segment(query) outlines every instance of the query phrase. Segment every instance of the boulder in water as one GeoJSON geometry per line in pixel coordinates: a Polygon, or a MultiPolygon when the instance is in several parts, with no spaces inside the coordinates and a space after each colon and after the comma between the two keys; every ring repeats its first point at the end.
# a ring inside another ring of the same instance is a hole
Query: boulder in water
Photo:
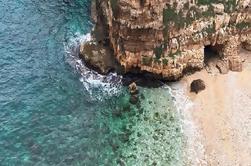
{"type": "Polygon", "coordinates": [[[131,104],[137,104],[139,100],[138,92],[139,93],[137,86],[135,82],[134,82],[130,84],[128,88],[129,90],[129,92],[131,96],[130,95],[130,100],[129,100],[131,104]]]}
{"type": "Polygon", "coordinates": [[[104,48],[97,44],[90,42],[86,42],[88,43],[82,43],[80,46],[80,58],[82,58],[83,59],[87,66],[97,71],[102,74],[106,74],[113,69],[114,65],[112,63],[110,59],[111,54],[108,49],[104,48]]]}
{"type": "Polygon", "coordinates": [[[138,90],[137,86],[135,82],[134,82],[130,84],[129,87],[129,91],[131,95],[133,95],[138,94],[138,90]]]}
{"type": "Polygon", "coordinates": [[[203,80],[199,79],[195,80],[191,83],[190,89],[191,87],[191,92],[195,92],[196,94],[201,91],[204,90],[205,90],[206,86],[203,80]]]}

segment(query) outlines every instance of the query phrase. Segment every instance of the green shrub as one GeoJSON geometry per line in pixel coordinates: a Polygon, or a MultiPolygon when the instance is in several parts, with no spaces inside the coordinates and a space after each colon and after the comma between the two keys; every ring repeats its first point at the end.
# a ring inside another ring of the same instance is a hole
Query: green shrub
{"type": "Polygon", "coordinates": [[[168,59],[162,59],[162,61],[163,65],[167,65],[168,63],[168,59]]]}
{"type": "Polygon", "coordinates": [[[212,5],[210,4],[207,11],[203,12],[202,11],[202,16],[204,17],[208,17],[206,18],[210,17],[214,17],[215,15],[214,10],[212,5]]]}
{"type": "MultiPolygon", "coordinates": [[[[164,29],[164,33],[168,33],[168,27],[170,23],[174,23],[177,28],[180,29],[181,29],[189,25],[195,20],[201,18],[201,14],[198,11],[196,7],[191,7],[188,11],[186,16],[183,15],[183,11],[181,10],[177,12],[176,9],[177,8],[171,8],[173,7],[169,6],[163,10],[163,23],[165,27],[164,29]]],[[[188,8],[189,8],[189,4],[185,6],[188,8]]]]}
{"type": "Polygon", "coordinates": [[[208,34],[212,34],[216,32],[215,27],[215,22],[213,22],[213,24],[203,29],[202,31],[206,31],[208,34]]]}
{"type": "Polygon", "coordinates": [[[158,46],[160,47],[155,47],[154,50],[154,52],[156,59],[160,59],[163,53],[163,45],[158,46]]]}
{"type": "MultiPolygon", "coordinates": [[[[198,3],[196,4],[201,5],[210,5],[210,7],[212,3],[221,3],[223,4],[225,8],[225,12],[229,13],[234,11],[236,8],[236,0],[198,0],[198,3]]],[[[208,13],[207,11],[206,13],[208,13]]]]}
{"type": "Polygon", "coordinates": [[[227,0],[198,0],[198,5],[210,5],[212,3],[220,3],[225,1],[227,0]]]}
{"type": "Polygon", "coordinates": [[[170,6],[167,7],[167,8],[163,10],[163,24],[166,26],[168,26],[169,23],[176,20],[177,16],[177,14],[175,10],[175,8],[173,8],[170,6]]]}
{"type": "Polygon", "coordinates": [[[226,1],[224,5],[225,7],[225,12],[229,13],[234,11],[235,10],[237,5],[236,4],[236,0],[229,0],[227,1],[226,1]]]}
{"type": "Polygon", "coordinates": [[[246,29],[251,27],[251,23],[245,22],[241,22],[236,24],[236,28],[240,30],[246,29]]]}
{"type": "Polygon", "coordinates": [[[152,61],[152,58],[150,57],[144,57],[143,55],[142,60],[142,64],[147,65],[151,65],[152,61]]]}

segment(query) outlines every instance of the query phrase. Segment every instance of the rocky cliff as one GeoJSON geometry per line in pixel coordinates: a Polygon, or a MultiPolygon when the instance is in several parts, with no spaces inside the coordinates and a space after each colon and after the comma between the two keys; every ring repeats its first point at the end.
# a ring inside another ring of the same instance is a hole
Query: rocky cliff
{"type": "MultiPolygon", "coordinates": [[[[133,71],[148,72],[158,75],[165,79],[172,80],[180,78],[185,72],[203,68],[205,61],[205,48],[209,48],[216,51],[222,65],[231,70],[238,71],[242,71],[242,61],[238,53],[240,45],[249,50],[251,49],[251,0],[95,0],[93,3],[93,16],[96,26],[93,35],[96,41],[96,45],[100,45],[111,48],[101,53],[96,51],[97,56],[93,55],[93,51],[86,51],[86,44],[82,45],[81,50],[84,59],[90,59],[94,58],[99,59],[107,54],[111,54],[107,58],[111,60],[116,58],[117,62],[122,66],[125,72],[133,71]]],[[[103,65],[91,61],[88,61],[98,68],[103,65]]],[[[101,69],[104,72],[109,69],[101,69]]]]}

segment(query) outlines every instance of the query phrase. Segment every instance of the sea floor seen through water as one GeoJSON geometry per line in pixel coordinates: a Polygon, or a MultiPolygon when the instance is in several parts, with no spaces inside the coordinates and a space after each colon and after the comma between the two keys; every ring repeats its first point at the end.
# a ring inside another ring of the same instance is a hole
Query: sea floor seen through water
{"type": "Polygon", "coordinates": [[[105,77],[85,67],[84,63],[76,56],[76,49],[79,41],[85,40],[93,25],[90,20],[90,0],[85,0],[59,1],[61,0],[50,1],[46,0],[42,1],[25,0],[21,1],[5,1],[0,2],[0,127],[0,165],[7,166],[52,165],[88,165],[92,166],[97,165],[168,165],[172,166],[184,165],[184,158],[185,139],[182,127],[182,119],[175,105],[170,89],[167,85],[159,88],[152,88],[140,87],[140,102],[136,105],[130,104],[127,88],[122,86],[121,77],[114,72],[105,77]]]}

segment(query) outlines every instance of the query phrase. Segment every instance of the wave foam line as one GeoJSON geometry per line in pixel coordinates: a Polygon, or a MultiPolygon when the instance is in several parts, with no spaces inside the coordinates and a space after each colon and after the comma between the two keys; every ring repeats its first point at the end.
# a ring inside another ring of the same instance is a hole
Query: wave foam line
{"type": "Polygon", "coordinates": [[[186,165],[199,166],[205,166],[207,165],[204,146],[203,147],[202,140],[203,142],[202,135],[199,129],[196,125],[192,116],[191,109],[194,105],[194,103],[186,96],[184,88],[181,84],[182,83],[176,83],[171,85],[170,92],[174,99],[174,103],[180,116],[181,116],[182,124],[182,132],[184,133],[185,137],[185,149],[184,156],[186,160],[186,165]]]}
{"type": "Polygon", "coordinates": [[[65,44],[66,58],[67,62],[81,75],[80,80],[82,82],[85,89],[89,94],[92,99],[97,100],[101,100],[106,99],[112,96],[120,94],[122,86],[122,76],[120,76],[115,73],[110,73],[107,75],[102,75],[93,70],[89,69],[91,68],[86,67],[85,63],[79,58],[79,48],[81,43],[89,42],[93,41],[90,33],[89,33],[85,35],[78,35],[70,40],[70,42],[65,44]]]}

